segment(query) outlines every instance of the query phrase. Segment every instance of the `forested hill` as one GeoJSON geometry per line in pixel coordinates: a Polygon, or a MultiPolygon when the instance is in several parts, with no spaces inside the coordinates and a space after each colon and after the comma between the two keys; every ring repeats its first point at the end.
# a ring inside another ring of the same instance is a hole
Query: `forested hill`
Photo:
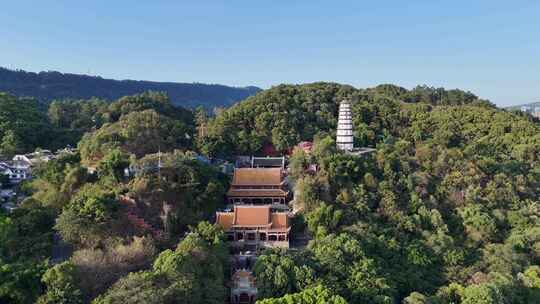
{"type": "MultiPolygon", "coordinates": [[[[468,92],[432,88],[421,86],[410,91],[390,84],[363,90],[334,83],[316,83],[299,86],[281,85],[264,91],[226,110],[209,121],[206,138],[199,140],[200,151],[212,155],[252,155],[270,146],[278,150],[290,150],[300,141],[315,140],[310,154],[296,148],[289,160],[289,178],[295,185],[296,222],[303,218],[313,238],[306,249],[294,252],[268,251],[258,257],[254,270],[260,304],[296,303],[455,304],[540,303],[540,126],[528,116],[499,109],[468,92]],[[377,151],[363,159],[334,150],[339,102],[346,98],[350,100],[356,146],[374,146],[377,151]],[[325,300],[301,302],[298,298],[313,298],[313,292],[325,300]],[[315,164],[318,172],[306,172],[305,168],[315,164]],[[328,293],[343,298],[329,300],[328,293]],[[324,289],[315,292],[319,283],[324,289]]],[[[113,292],[120,293],[121,285],[113,292]]]]}
{"type": "Polygon", "coordinates": [[[436,88],[423,85],[410,90],[391,84],[382,84],[372,88],[360,89],[347,85],[320,82],[300,85],[281,85],[273,87],[232,106],[209,122],[208,136],[199,142],[202,152],[212,156],[245,155],[258,154],[265,147],[271,146],[279,151],[290,149],[302,140],[312,140],[317,133],[326,132],[335,135],[339,102],[346,98],[353,101],[355,136],[358,145],[374,146],[390,135],[396,136],[408,123],[401,112],[408,105],[416,105],[420,112],[429,112],[433,109],[447,109],[444,107],[458,107],[464,116],[470,109],[465,106],[475,106],[495,109],[494,105],[470,92],[457,89],[436,88]]]}
{"type": "Polygon", "coordinates": [[[106,79],[97,76],[92,76],[57,72],[53,71],[36,73],[19,70],[14,71],[0,67],[0,90],[19,96],[27,96],[36,98],[43,101],[68,98],[79,99],[87,99],[93,97],[115,100],[123,96],[137,94],[146,91],[162,91],[167,93],[174,105],[180,105],[186,107],[195,107],[201,105],[210,108],[217,106],[227,106],[244,99],[260,91],[258,87],[232,87],[215,84],[187,83],[160,82],[106,79]]]}
{"type": "Polygon", "coordinates": [[[9,156],[42,147],[51,149],[77,143],[78,155],[68,155],[36,166],[32,180],[21,186],[26,198],[13,213],[0,213],[0,303],[43,304],[71,303],[86,304],[134,303],[223,304],[229,296],[227,285],[231,261],[224,231],[208,222],[222,205],[229,181],[218,168],[198,160],[198,153],[227,159],[269,150],[287,151],[306,139],[314,142],[312,150],[294,149],[289,159],[288,178],[294,185],[293,237],[307,235],[312,238],[306,247],[288,251],[278,249],[261,251],[253,268],[259,304],[305,303],[434,304],[519,304],[540,303],[540,127],[530,115],[502,110],[468,92],[420,86],[411,90],[387,84],[364,90],[331,82],[299,85],[280,85],[259,93],[207,118],[205,110],[192,111],[172,106],[166,94],[155,92],[126,96],[110,103],[99,99],[51,102],[46,111],[34,100],[0,92],[0,154],[9,156]],[[339,101],[350,99],[356,145],[376,147],[373,154],[358,157],[336,150],[335,141],[339,101]],[[74,249],[68,260],[55,264],[51,263],[55,234],[74,249]],[[125,168],[134,168],[139,174],[126,178],[125,168]]]}

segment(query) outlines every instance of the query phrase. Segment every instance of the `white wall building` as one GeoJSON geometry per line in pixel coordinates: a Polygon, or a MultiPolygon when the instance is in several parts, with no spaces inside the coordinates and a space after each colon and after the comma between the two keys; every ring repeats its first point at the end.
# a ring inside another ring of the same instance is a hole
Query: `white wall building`
{"type": "Polygon", "coordinates": [[[30,171],[29,166],[15,162],[12,163],[0,162],[0,174],[6,175],[9,179],[11,184],[18,183],[30,177],[30,171]]]}
{"type": "Polygon", "coordinates": [[[532,108],[529,106],[522,106],[521,109],[522,112],[531,112],[532,108]]]}
{"type": "Polygon", "coordinates": [[[534,112],[532,114],[534,117],[539,118],[540,118],[540,107],[535,107],[534,112]]]}
{"type": "Polygon", "coordinates": [[[48,150],[41,150],[32,153],[15,155],[13,158],[13,161],[23,162],[28,163],[30,167],[31,166],[35,165],[41,162],[47,162],[51,160],[56,158],[56,156],[48,150]]]}

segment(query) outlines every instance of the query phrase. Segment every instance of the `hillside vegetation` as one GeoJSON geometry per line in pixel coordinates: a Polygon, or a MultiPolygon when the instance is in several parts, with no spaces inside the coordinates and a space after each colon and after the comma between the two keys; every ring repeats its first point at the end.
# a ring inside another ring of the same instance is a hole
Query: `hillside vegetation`
{"type": "Polygon", "coordinates": [[[305,230],[312,238],[307,247],[292,251],[268,250],[262,253],[254,267],[260,303],[441,303],[536,303],[540,297],[540,126],[531,117],[499,109],[471,93],[420,86],[410,91],[390,84],[364,90],[333,83],[282,85],[263,91],[208,119],[203,111],[194,112],[173,107],[166,94],[146,93],[121,98],[110,104],[97,99],[89,101],[59,101],[44,109],[37,103],[7,94],[0,95],[1,114],[15,123],[1,124],[2,142],[10,143],[13,132],[18,144],[2,146],[4,153],[29,149],[65,138],[78,143],[79,154],[55,160],[37,168],[34,179],[21,188],[29,196],[13,214],[0,214],[0,302],[17,303],[223,303],[227,296],[226,282],[228,275],[227,244],[221,229],[207,222],[221,205],[229,181],[217,168],[199,160],[196,153],[229,159],[239,154],[260,154],[264,151],[291,151],[289,178],[295,183],[295,206],[299,211],[294,221],[294,231],[305,230]],[[339,102],[344,99],[351,100],[357,145],[377,148],[374,154],[359,158],[336,150],[334,141],[339,102]],[[67,260],[54,266],[50,262],[55,232],[75,249],[67,260]],[[65,136],[50,137],[30,136],[31,130],[23,124],[32,121],[65,136]],[[314,140],[312,154],[293,148],[301,140],[314,140]],[[25,101],[24,116],[13,107],[25,101]],[[318,165],[316,174],[304,171],[311,164],[318,165]],[[138,174],[125,176],[127,167],[138,174]],[[87,165],[96,170],[88,173],[87,165]]]}
{"type": "MultiPolygon", "coordinates": [[[[323,132],[333,135],[337,124],[337,110],[339,103],[344,99],[354,100],[355,135],[358,145],[374,145],[385,135],[396,134],[406,123],[399,114],[404,103],[434,106],[481,105],[492,107],[490,103],[477,97],[471,93],[458,90],[450,90],[420,86],[410,91],[394,85],[383,85],[364,90],[333,83],[314,83],[303,85],[280,85],[251,97],[245,101],[237,104],[209,122],[208,136],[202,139],[199,146],[203,152],[213,156],[224,156],[234,154],[246,154],[259,153],[265,145],[270,144],[278,151],[290,149],[302,140],[312,140],[315,134],[323,132]]],[[[432,107],[426,107],[424,111],[429,111],[432,107]]]]}
{"type": "Polygon", "coordinates": [[[80,144],[83,160],[88,164],[97,161],[108,151],[114,148],[124,148],[140,156],[158,151],[160,147],[165,151],[171,151],[177,148],[185,150],[191,147],[195,129],[195,121],[194,112],[181,107],[173,106],[168,96],[160,92],[147,92],[140,94],[122,97],[110,103],[103,100],[94,98],[87,100],[58,100],[46,105],[29,98],[21,98],[5,93],[0,93],[0,116],[3,121],[0,125],[0,155],[8,158],[17,153],[28,153],[37,148],[58,149],[67,145],[76,146],[83,137],[80,144]],[[140,153],[134,150],[141,149],[140,153]]]}
{"type": "Polygon", "coordinates": [[[269,299],[263,303],[282,303],[288,294],[296,294],[315,286],[325,286],[351,303],[530,303],[538,297],[540,247],[540,126],[525,116],[500,110],[469,93],[420,87],[410,91],[387,85],[364,91],[336,84],[319,83],[300,86],[282,85],[261,93],[231,108],[210,121],[208,137],[200,139],[199,144],[202,150],[211,155],[222,155],[259,153],[265,145],[271,144],[278,150],[290,149],[299,141],[315,139],[315,146],[311,156],[296,150],[291,159],[291,176],[297,186],[295,202],[313,238],[306,250],[295,252],[269,251],[258,260],[255,269],[260,296],[269,299]],[[376,147],[378,152],[370,157],[358,158],[336,151],[334,140],[338,102],[345,98],[352,101],[356,144],[376,147]],[[303,173],[308,164],[318,164],[319,171],[315,175],[303,173]]]}

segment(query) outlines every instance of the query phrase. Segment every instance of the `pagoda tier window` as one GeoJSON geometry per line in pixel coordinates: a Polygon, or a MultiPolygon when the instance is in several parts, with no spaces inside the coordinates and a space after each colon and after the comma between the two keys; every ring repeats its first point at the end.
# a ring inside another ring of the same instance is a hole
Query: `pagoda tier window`
{"type": "Polygon", "coordinates": [[[277,236],[275,235],[269,235],[268,238],[269,241],[277,241],[277,236]]]}
{"type": "Polygon", "coordinates": [[[260,233],[260,237],[259,235],[260,241],[266,241],[267,239],[266,233],[260,233]]]}
{"type": "Polygon", "coordinates": [[[254,241],[256,238],[256,234],[254,233],[248,233],[247,236],[247,240],[254,241]]]}
{"type": "Polygon", "coordinates": [[[236,235],[237,240],[243,240],[244,236],[242,232],[238,232],[236,235]]]}

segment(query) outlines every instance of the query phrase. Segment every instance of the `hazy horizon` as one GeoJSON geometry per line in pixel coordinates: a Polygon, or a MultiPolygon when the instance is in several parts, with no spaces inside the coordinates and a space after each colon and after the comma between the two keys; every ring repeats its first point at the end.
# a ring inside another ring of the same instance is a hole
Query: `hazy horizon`
{"type": "Polygon", "coordinates": [[[52,70],[67,73],[96,75],[104,78],[175,82],[213,83],[240,87],[256,86],[264,89],[282,83],[307,83],[322,81],[342,83],[361,88],[390,83],[409,88],[423,84],[436,87],[455,88],[470,91],[501,106],[516,105],[540,100],[538,89],[540,82],[540,41],[534,38],[540,29],[540,4],[532,1],[480,1],[472,3],[463,0],[450,3],[433,3],[429,1],[361,3],[346,1],[338,4],[297,1],[293,3],[266,3],[213,1],[202,3],[179,3],[167,1],[144,3],[94,1],[90,3],[75,3],[67,1],[33,3],[24,1],[6,3],[0,14],[0,31],[7,45],[0,49],[0,66],[34,72],[52,70]]]}
{"type": "MultiPolygon", "coordinates": [[[[131,78],[120,79],[102,76],[89,73],[73,73],[68,71],[48,70],[34,71],[24,70],[22,71],[29,72],[37,73],[44,72],[59,72],[65,74],[72,74],[89,76],[122,81],[141,81],[158,82],[181,83],[200,83],[214,85],[221,85],[240,88],[253,86],[255,85],[247,85],[243,86],[239,85],[232,85],[224,83],[201,82],[179,81],[160,81],[149,79],[129,79],[131,78]]],[[[502,107],[508,107],[540,102],[540,98],[529,101],[525,101],[520,103],[516,103],[505,105],[496,105],[502,107]]],[[[278,83],[268,87],[254,86],[262,89],[269,89],[274,86],[282,84],[291,84],[296,85],[307,84],[309,83],[278,83]]],[[[347,84],[355,87],[356,88],[364,89],[370,87],[361,87],[355,86],[351,84],[345,83],[340,84],[347,84]]],[[[401,86],[409,90],[414,88],[414,86],[409,87],[401,86]]],[[[23,70],[21,69],[3,67],[12,70],[23,70]]],[[[464,89],[462,88],[453,88],[445,87],[445,89],[464,89]]],[[[478,96],[481,98],[486,99],[484,96],[478,96]]],[[[471,90],[471,93],[477,94],[477,93],[471,90]]],[[[386,84],[388,83],[381,83],[375,85],[386,84]]],[[[419,85],[430,85],[428,84],[416,84],[419,85]]]]}

